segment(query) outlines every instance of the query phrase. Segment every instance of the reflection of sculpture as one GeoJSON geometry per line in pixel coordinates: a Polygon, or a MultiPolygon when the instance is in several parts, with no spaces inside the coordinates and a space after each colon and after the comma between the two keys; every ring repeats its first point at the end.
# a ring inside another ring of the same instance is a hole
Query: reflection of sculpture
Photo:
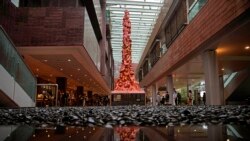
{"type": "Polygon", "coordinates": [[[115,90],[119,90],[123,91],[126,90],[133,91],[140,90],[140,88],[138,82],[135,81],[135,78],[133,69],[131,65],[132,62],[131,57],[131,42],[132,42],[130,38],[131,30],[131,23],[129,17],[129,13],[126,9],[125,14],[123,20],[123,41],[122,58],[122,62],[120,70],[120,75],[117,81],[116,80],[115,90]]]}
{"type": "Polygon", "coordinates": [[[121,141],[135,141],[137,132],[139,131],[139,129],[135,127],[118,127],[114,129],[116,130],[115,131],[119,134],[120,138],[121,141]]]}

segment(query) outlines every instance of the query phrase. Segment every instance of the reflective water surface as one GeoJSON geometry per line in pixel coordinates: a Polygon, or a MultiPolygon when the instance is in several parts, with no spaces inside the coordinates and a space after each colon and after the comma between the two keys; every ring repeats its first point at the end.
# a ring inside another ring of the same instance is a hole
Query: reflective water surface
{"type": "Polygon", "coordinates": [[[42,140],[51,141],[70,141],[68,140],[77,141],[113,141],[246,141],[250,140],[250,133],[249,126],[239,125],[206,125],[201,125],[176,126],[156,127],[140,127],[136,126],[128,127],[107,127],[109,128],[101,127],[80,127],[68,126],[46,127],[32,127],[27,125],[11,126],[0,126],[0,140],[7,141],[44,141],[42,140]]]}

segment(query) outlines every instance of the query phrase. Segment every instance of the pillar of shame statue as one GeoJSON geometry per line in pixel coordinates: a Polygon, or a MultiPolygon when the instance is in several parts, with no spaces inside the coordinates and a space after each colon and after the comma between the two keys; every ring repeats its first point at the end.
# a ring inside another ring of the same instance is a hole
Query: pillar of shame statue
{"type": "Polygon", "coordinates": [[[123,19],[123,40],[122,55],[122,59],[119,77],[115,85],[115,91],[139,91],[141,90],[139,84],[135,79],[135,76],[134,71],[131,64],[132,63],[131,52],[131,43],[132,41],[130,37],[131,31],[131,23],[129,17],[129,13],[126,9],[123,19]]]}

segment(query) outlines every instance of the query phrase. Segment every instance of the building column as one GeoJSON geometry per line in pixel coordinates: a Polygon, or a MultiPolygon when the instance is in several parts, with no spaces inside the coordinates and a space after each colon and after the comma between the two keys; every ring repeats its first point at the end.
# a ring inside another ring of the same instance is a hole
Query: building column
{"type": "Polygon", "coordinates": [[[217,60],[216,51],[214,50],[207,50],[209,51],[205,51],[203,55],[203,60],[205,79],[206,99],[206,104],[209,105],[221,105],[222,103],[222,97],[220,93],[219,77],[218,70],[218,64],[217,60]]]}
{"type": "Polygon", "coordinates": [[[172,75],[168,75],[167,78],[167,91],[169,95],[169,104],[171,104],[172,106],[173,102],[173,91],[174,93],[173,89],[174,87],[173,83],[173,79],[172,75]]]}
{"type": "Polygon", "coordinates": [[[154,84],[151,86],[152,96],[152,105],[155,106],[157,105],[157,95],[156,84],[154,84]]]}
{"type": "Polygon", "coordinates": [[[58,90],[61,92],[66,93],[67,83],[67,78],[65,77],[56,77],[56,82],[58,85],[58,90]]]}
{"type": "Polygon", "coordinates": [[[224,92],[224,84],[223,75],[219,75],[219,79],[220,91],[221,101],[221,105],[225,105],[224,92]]]}
{"type": "Polygon", "coordinates": [[[93,95],[92,91],[87,91],[88,102],[88,106],[93,106],[93,95]]]}
{"type": "Polygon", "coordinates": [[[77,106],[82,106],[84,105],[83,101],[84,103],[83,99],[84,101],[84,87],[82,86],[77,86],[76,93],[76,98],[77,106]]]}
{"type": "Polygon", "coordinates": [[[100,71],[102,75],[103,76],[107,75],[106,68],[106,51],[105,53],[106,47],[106,0],[102,0],[100,4],[101,6],[101,15],[102,13],[101,18],[102,22],[101,23],[101,28],[102,38],[99,42],[100,48],[100,71]]]}

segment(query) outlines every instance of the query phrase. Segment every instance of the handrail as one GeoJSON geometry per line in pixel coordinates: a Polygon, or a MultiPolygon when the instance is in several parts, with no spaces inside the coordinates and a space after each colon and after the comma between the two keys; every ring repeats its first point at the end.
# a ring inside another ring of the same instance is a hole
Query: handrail
{"type": "MultiPolygon", "coordinates": [[[[0,24],[0,28],[1,30],[5,35],[11,44],[14,48],[12,49],[15,49],[15,50],[23,62],[24,62],[23,58],[22,57],[18,52],[18,51],[15,47],[15,46],[12,40],[9,39],[11,39],[6,32],[2,26],[0,24]]],[[[35,79],[35,76],[29,67],[25,64],[25,65],[30,72],[34,77],[35,79]]]]}
{"type": "Polygon", "coordinates": [[[224,88],[227,87],[227,86],[236,75],[238,72],[233,72],[235,73],[232,73],[229,75],[228,76],[224,81],[224,88]]]}
{"type": "Polygon", "coordinates": [[[31,98],[33,100],[35,100],[36,88],[36,79],[34,75],[30,69],[25,63],[21,55],[20,55],[15,47],[14,43],[11,40],[11,39],[6,32],[2,26],[0,26],[0,63],[23,89],[31,98]]]}

